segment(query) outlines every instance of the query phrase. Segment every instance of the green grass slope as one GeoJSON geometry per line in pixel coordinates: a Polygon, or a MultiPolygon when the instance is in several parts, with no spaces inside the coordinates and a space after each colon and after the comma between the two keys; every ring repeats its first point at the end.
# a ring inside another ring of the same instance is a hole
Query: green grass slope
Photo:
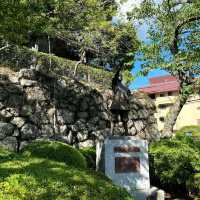
{"type": "MultiPolygon", "coordinates": [[[[112,182],[102,175],[94,172],[66,162],[67,158],[71,152],[63,151],[63,154],[67,156],[62,163],[51,155],[51,151],[47,147],[47,153],[44,157],[42,154],[46,151],[43,148],[41,155],[38,153],[33,155],[30,152],[31,147],[37,147],[33,145],[26,148],[20,156],[20,154],[16,155],[0,148],[0,200],[117,200],[133,200],[126,191],[112,184],[112,182]]],[[[37,149],[45,143],[38,144],[37,149]]],[[[58,146],[63,144],[57,143],[58,146]]]]}
{"type": "Polygon", "coordinates": [[[35,141],[27,146],[23,149],[22,150],[22,154],[26,156],[41,158],[46,158],[50,160],[61,162],[63,162],[68,165],[71,166],[78,168],[83,168],[84,170],[87,166],[85,158],[82,154],[71,146],[60,142],[50,141],[35,141]]]}

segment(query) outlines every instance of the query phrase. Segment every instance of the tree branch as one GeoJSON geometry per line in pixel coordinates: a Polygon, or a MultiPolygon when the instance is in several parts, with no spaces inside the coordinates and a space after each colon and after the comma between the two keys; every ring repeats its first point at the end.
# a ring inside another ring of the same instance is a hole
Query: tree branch
{"type": "Polygon", "coordinates": [[[195,3],[195,0],[173,0],[175,1],[169,0],[165,0],[167,1],[168,9],[168,14],[170,14],[172,9],[176,7],[177,6],[185,4],[188,4],[195,3]]]}
{"type": "Polygon", "coordinates": [[[5,49],[10,47],[10,45],[6,44],[6,45],[0,48],[0,52],[1,51],[5,49]]]}
{"type": "Polygon", "coordinates": [[[78,66],[81,64],[85,64],[86,62],[86,54],[85,50],[83,50],[80,57],[80,61],[77,62],[75,66],[73,76],[75,77],[77,73],[78,66]]]}
{"type": "Polygon", "coordinates": [[[175,0],[174,4],[173,2],[173,7],[174,7],[181,4],[190,3],[194,3],[194,0],[175,0]]]}
{"type": "MultiPolygon", "coordinates": [[[[57,38],[69,44],[70,45],[80,48],[82,45],[78,42],[72,39],[68,38],[65,37],[58,33],[56,35],[57,38]]],[[[105,54],[110,54],[111,56],[112,52],[109,50],[105,51],[107,50],[102,51],[104,50],[101,51],[100,49],[96,49],[91,47],[85,46],[84,49],[88,52],[93,53],[98,55],[102,55],[103,56],[105,54]]]]}
{"type": "Polygon", "coordinates": [[[105,0],[103,1],[102,1],[101,5],[105,7],[116,3],[115,2],[114,0],[105,0]]]}
{"type": "Polygon", "coordinates": [[[194,16],[196,17],[192,17],[186,20],[185,20],[177,25],[176,30],[175,28],[174,38],[171,46],[170,49],[172,53],[173,55],[174,53],[174,55],[178,53],[178,45],[179,35],[181,32],[182,27],[185,25],[194,21],[200,20],[200,16],[194,16]]]}

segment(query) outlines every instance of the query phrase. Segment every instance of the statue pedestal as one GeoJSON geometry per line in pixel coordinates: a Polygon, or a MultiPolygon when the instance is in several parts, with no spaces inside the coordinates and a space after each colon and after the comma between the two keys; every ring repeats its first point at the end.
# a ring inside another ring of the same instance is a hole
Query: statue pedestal
{"type": "Polygon", "coordinates": [[[150,189],[149,171],[148,154],[148,144],[146,140],[137,139],[132,136],[112,136],[105,139],[104,144],[104,171],[107,177],[109,177],[115,184],[120,186],[124,188],[137,200],[146,200],[150,189]]]}

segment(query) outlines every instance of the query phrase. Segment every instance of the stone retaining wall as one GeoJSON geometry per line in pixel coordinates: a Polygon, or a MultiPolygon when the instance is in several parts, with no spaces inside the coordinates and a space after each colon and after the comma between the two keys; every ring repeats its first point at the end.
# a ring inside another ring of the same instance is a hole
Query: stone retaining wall
{"type": "MultiPolygon", "coordinates": [[[[110,128],[110,114],[109,107],[111,90],[105,90],[99,91],[91,87],[69,78],[62,77],[57,75],[47,74],[31,69],[22,69],[18,72],[5,72],[1,66],[0,71],[0,143],[12,149],[18,150],[24,145],[33,140],[42,138],[62,141],[72,145],[86,146],[95,144],[96,139],[102,135],[109,134],[110,128]]],[[[131,109],[129,116],[128,126],[130,135],[137,135],[138,137],[150,139],[157,137],[156,121],[153,115],[155,108],[148,98],[140,94],[131,95],[131,109]]],[[[124,132],[122,123],[117,123],[114,130],[115,134],[119,135],[124,132]]]]}

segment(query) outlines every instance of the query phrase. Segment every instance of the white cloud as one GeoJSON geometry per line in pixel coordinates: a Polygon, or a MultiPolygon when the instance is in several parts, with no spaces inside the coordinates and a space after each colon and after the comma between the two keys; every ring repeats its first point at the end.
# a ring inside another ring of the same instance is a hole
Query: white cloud
{"type": "Polygon", "coordinates": [[[117,2],[119,6],[118,13],[118,17],[122,18],[126,18],[126,13],[132,9],[137,6],[139,6],[142,1],[143,0],[126,0],[128,1],[122,4],[121,5],[120,0],[116,0],[116,2],[117,2]]]}
{"type": "MultiPolygon", "coordinates": [[[[117,2],[118,6],[118,15],[116,15],[120,18],[125,18],[126,20],[126,14],[127,12],[132,10],[135,7],[139,6],[143,0],[128,0],[124,3],[120,3],[120,0],[114,0],[117,2]]],[[[159,4],[164,0],[155,0],[156,3],[159,4]]]]}

